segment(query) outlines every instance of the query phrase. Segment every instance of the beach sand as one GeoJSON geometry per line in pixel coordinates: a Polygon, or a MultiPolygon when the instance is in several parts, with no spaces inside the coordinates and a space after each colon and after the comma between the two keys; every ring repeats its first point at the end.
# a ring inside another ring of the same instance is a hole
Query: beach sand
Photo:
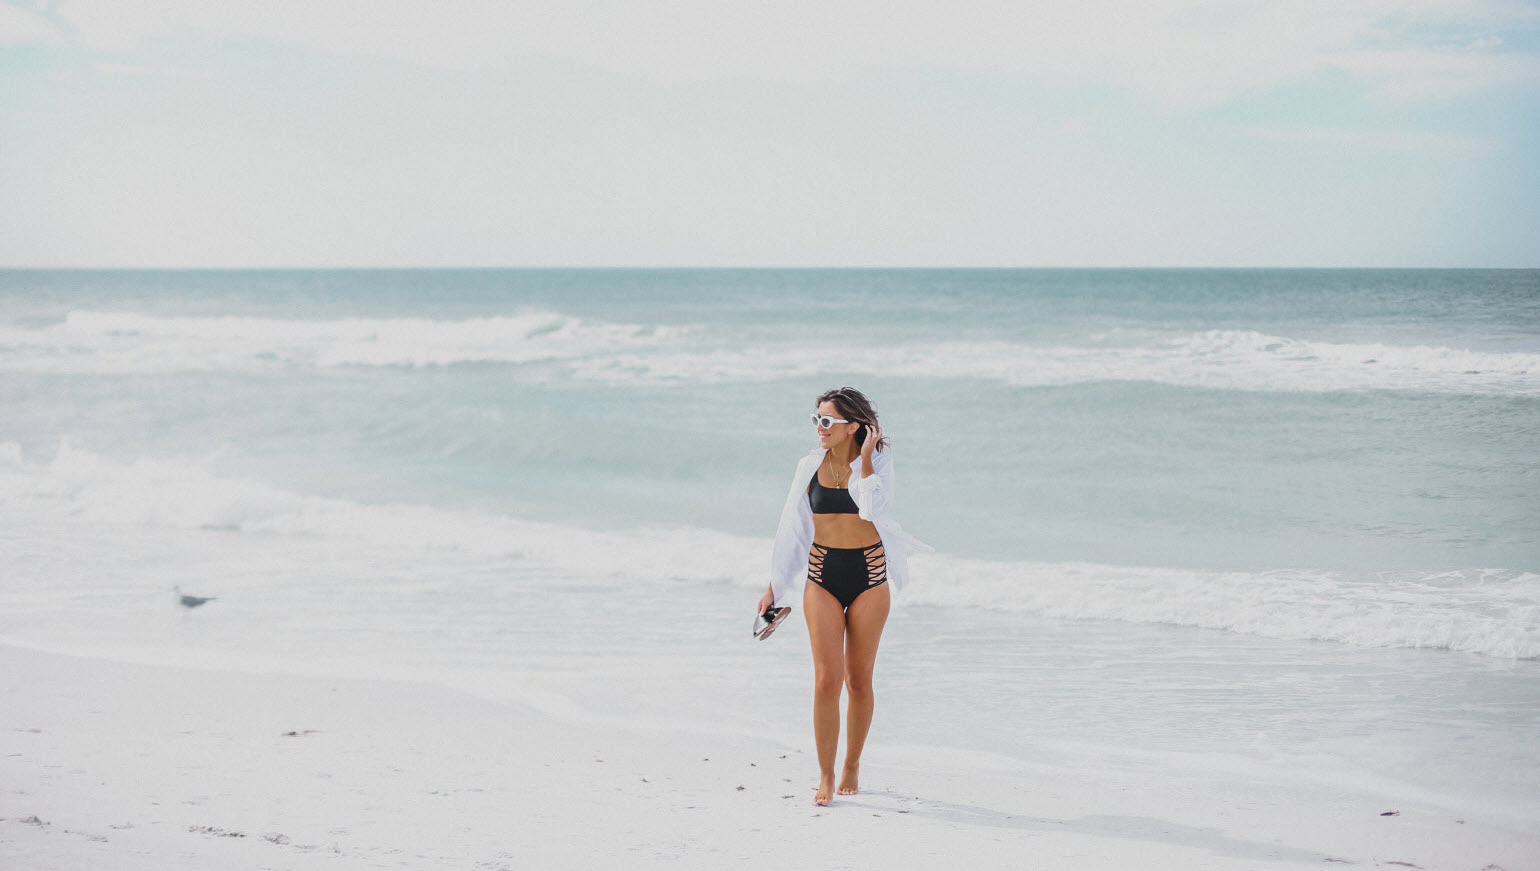
{"type": "Polygon", "coordinates": [[[761,736],[636,723],[629,727],[557,719],[537,708],[484,700],[429,684],[236,673],[122,663],[0,645],[0,867],[7,869],[282,869],[610,867],[1221,869],[1352,866],[1520,871],[1540,866],[1540,837],[1423,801],[1307,783],[1260,782],[1243,772],[1095,762],[1085,756],[1038,762],[890,743],[868,749],[861,792],[821,809],[810,803],[817,775],[811,746],[787,746],[761,736]]]}

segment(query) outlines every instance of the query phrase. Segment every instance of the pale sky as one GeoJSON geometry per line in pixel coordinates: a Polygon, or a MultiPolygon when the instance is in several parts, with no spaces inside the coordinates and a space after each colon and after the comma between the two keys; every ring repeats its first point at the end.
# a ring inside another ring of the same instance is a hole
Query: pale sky
{"type": "Polygon", "coordinates": [[[350,266],[1540,266],[1540,3],[1497,0],[1200,0],[904,3],[545,0],[274,0],[236,4],[203,0],[0,0],[0,266],[187,267],[350,266]]]}

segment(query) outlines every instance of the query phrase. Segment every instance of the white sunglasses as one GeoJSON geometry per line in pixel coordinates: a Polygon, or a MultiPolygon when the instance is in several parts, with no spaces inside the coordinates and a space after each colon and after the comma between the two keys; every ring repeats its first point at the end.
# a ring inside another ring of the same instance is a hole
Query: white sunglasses
{"type": "Polygon", "coordinates": [[[843,424],[851,421],[832,417],[828,415],[820,415],[816,413],[812,413],[810,417],[815,426],[821,429],[828,429],[837,423],[843,424]]]}

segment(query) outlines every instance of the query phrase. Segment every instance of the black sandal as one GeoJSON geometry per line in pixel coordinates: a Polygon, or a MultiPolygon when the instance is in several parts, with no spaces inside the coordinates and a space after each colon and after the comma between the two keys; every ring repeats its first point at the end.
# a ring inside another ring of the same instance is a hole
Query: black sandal
{"type": "Polygon", "coordinates": [[[755,618],[753,635],[756,639],[763,640],[769,637],[780,623],[791,613],[791,607],[782,607],[778,608],[772,607],[755,618]]]}

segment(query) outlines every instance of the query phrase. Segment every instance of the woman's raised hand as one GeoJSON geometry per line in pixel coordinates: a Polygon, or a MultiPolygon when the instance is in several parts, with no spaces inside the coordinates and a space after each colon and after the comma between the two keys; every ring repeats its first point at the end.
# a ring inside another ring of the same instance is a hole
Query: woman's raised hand
{"type": "Polygon", "coordinates": [[[863,458],[870,459],[875,448],[882,437],[880,427],[873,425],[866,427],[863,441],[860,448],[860,452],[863,458]]]}

